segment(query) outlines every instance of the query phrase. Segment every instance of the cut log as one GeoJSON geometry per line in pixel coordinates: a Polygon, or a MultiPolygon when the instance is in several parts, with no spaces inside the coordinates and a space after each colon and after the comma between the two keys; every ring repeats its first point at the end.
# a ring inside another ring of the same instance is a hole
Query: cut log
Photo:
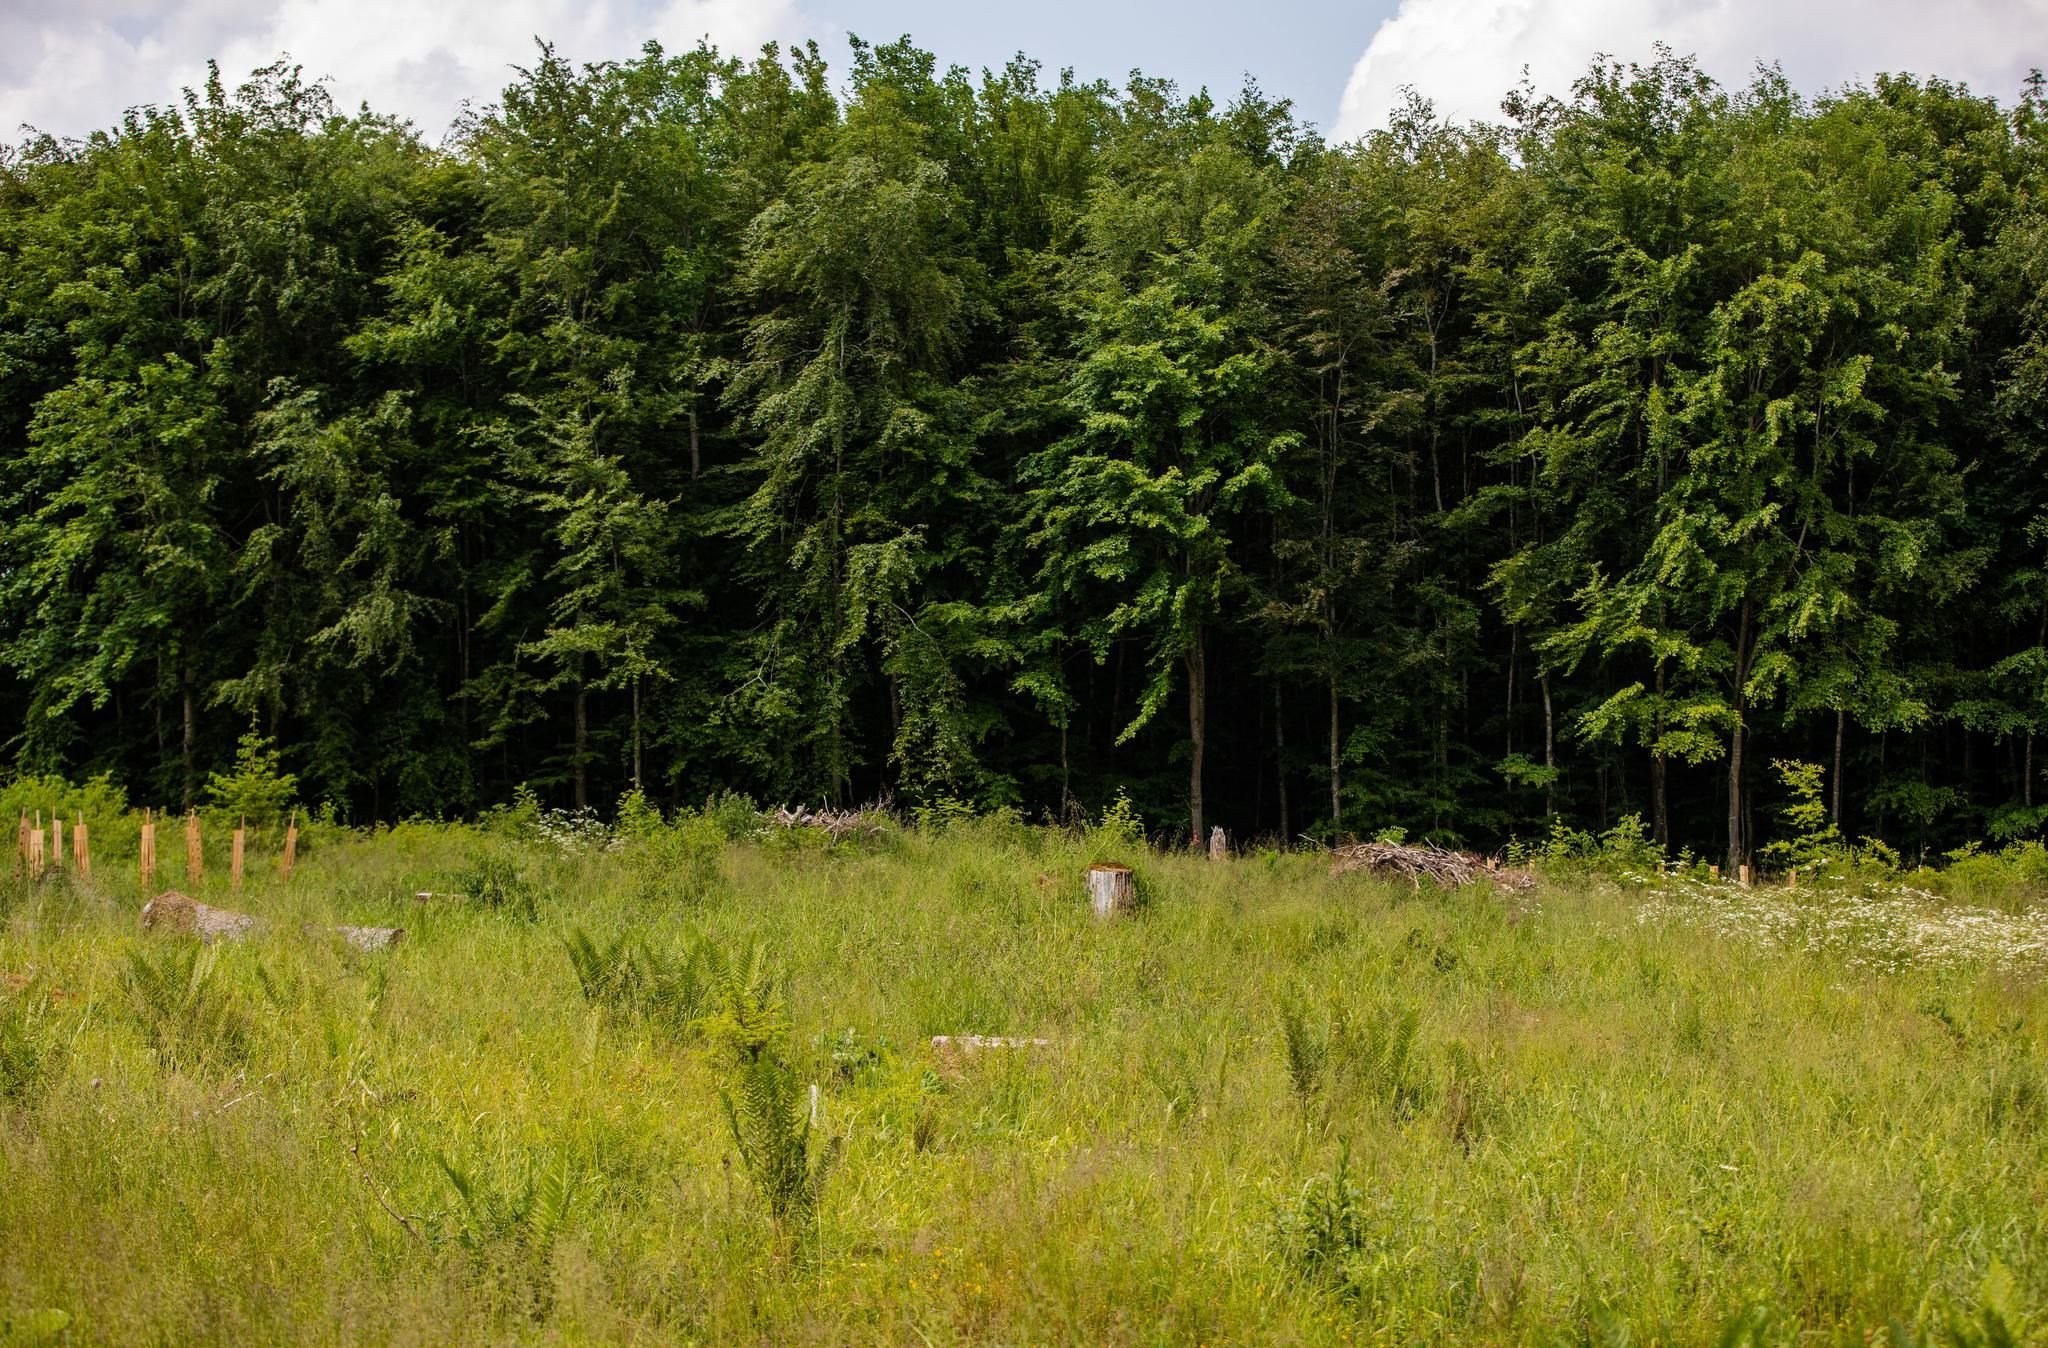
{"type": "Polygon", "coordinates": [[[1017,1050],[1051,1047],[1049,1039],[1007,1036],[961,1035],[936,1035],[931,1038],[932,1052],[941,1070],[951,1077],[960,1075],[964,1061],[986,1051],[1017,1050]]]}
{"type": "Polygon", "coordinates": [[[395,947],[402,942],[405,932],[404,928],[341,925],[332,929],[334,933],[353,947],[366,952],[384,951],[395,947]]]}
{"type": "Polygon", "coordinates": [[[1218,826],[1211,829],[1208,845],[1209,858],[1213,863],[1227,860],[1229,855],[1227,837],[1223,828],[1218,826]]]}
{"type": "Polygon", "coordinates": [[[260,927],[260,920],[252,915],[211,907],[177,891],[166,891],[148,902],[141,911],[143,930],[192,935],[209,944],[226,939],[240,940],[260,927]]]}
{"type": "Polygon", "coordinates": [[[1097,918],[1106,920],[1120,913],[1130,911],[1135,905],[1135,888],[1134,873],[1130,867],[1113,863],[1096,863],[1088,866],[1085,877],[1092,910],[1097,918]]]}

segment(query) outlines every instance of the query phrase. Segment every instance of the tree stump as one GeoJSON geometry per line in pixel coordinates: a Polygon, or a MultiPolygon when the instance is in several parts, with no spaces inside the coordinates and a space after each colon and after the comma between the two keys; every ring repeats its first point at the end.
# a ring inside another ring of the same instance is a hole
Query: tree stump
{"type": "Polygon", "coordinates": [[[965,1060],[987,1050],[1020,1050],[1050,1047],[1051,1041],[1044,1038],[972,1035],[934,1035],[931,1040],[932,1052],[939,1068],[945,1075],[956,1079],[961,1076],[965,1060]]]}
{"type": "Polygon", "coordinates": [[[259,926],[259,919],[252,915],[211,907],[177,891],[166,891],[146,903],[141,914],[142,927],[148,931],[163,931],[197,936],[203,942],[210,944],[223,939],[239,940],[252,933],[259,926]]]}
{"type": "Polygon", "coordinates": [[[400,944],[405,934],[404,928],[341,925],[332,929],[335,934],[350,945],[363,952],[374,952],[388,950],[400,944]]]}
{"type": "Polygon", "coordinates": [[[1085,877],[1092,910],[1097,918],[1106,920],[1122,912],[1129,912],[1135,905],[1135,890],[1134,873],[1130,867],[1113,863],[1096,863],[1088,866],[1085,877]]]}
{"type": "Polygon", "coordinates": [[[1208,843],[1208,857],[1213,862],[1227,861],[1229,853],[1226,834],[1221,826],[1212,827],[1208,843]]]}

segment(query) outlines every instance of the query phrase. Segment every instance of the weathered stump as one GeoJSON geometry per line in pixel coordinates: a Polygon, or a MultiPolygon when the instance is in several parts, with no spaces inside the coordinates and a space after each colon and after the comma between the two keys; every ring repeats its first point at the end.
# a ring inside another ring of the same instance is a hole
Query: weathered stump
{"type": "Polygon", "coordinates": [[[931,1048],[940,1070],[948,1076],[957,1078],[961,1073],[965,1060],[988,1050],[1017,1050],[1050,1047],[1049,1039],[1008,1036],[960,1035],[936,1035],[931,1038],[931,1048]]]}
{"type": "Polygon", "coordinates": [[[211,907],[177,891],[165,891],[144,905],[140,917],[145,931],[162,931],[196,936],[208,944],[224,939],[239,940],[252,933],[260,924],[259,919],[252,915],[211,907]]]}
{"type": "Polygon", "coordinates": [[[388,950],[401,943],[405,934],[405,928],[343,925],[332,928],[333,933],[358,950],[373,952],[388,950]]]}
{"type": "Polygon", "coordinates": [[[1135,905],[1135,888],[1134,873],[1130,867],[1113,863],[1096,863],[1089,866],[1085,875],[1092,910],[1097,918],[1106,920],[1120,913],[1130,911],[1135,905]]]}

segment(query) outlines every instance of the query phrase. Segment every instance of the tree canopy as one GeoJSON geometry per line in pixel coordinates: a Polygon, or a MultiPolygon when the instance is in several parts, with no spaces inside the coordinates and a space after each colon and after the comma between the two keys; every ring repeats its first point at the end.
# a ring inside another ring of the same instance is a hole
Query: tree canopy
{"type": "Polygon", "coordinates": [[[1381,831],[1480,844],[1640,814],[1660,842],[1743,860],[1773,815],[1771,759],[1821,764],[1832,826],[1922,849],[2039,832],[2048,816],[2036,746],[2048,723],[2048,105],[2039,75],[2012,100],[1904,74],[1806,99],[1772,70],[1727,89],[1683,57],[1593,66],[1564,98],[1510,92],[1497,125],[1448,125],[1416,101],[1363,141],[1334,146],[1251,84],[1226,101],[1137,75],[1123,88],[1048,79],[1029,59],[973,77],[904,41],[854,45],[843,87],[817,50],[695,51],[578,67],[549,48],[441,146],[370,110],[348,115],[288,64],[201,87],[79,142],[32,137],[0,157],[0,717],[18,772],[111,775],[141,798],[185,804],[232,765],[252,725],[281,744],[301,794],[355,820],[472,812],[527,785],[568,805],[618,797],[952,801],[1060,813],[1128,795],[1184,836],[1381,831]]]}

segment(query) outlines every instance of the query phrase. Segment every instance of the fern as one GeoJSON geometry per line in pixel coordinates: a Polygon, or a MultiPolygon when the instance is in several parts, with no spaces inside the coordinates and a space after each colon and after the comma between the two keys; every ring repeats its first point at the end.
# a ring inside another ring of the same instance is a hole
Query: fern
{"type": "Polygon", "coordinates": [[[812,1141],[816,1093],[813,1087],[809,1109],[794,1073],[772,1053],[763,1052],[740,1067],[733,1087],[721,1091],[720,1098],[740,1160],[780,1237],[795,1240],[800,1250],[815,1233],[823,1190],[841,1157],[844,1139],[834,1136],[815,1148],[812,1141]]]}
{"type": "Polygon", "coordinates": [[[26,990],[0,1001],[0,1103],[25,1107],[32,1105],[54,1077],[63,1051],[62,1041],[47,1033],[44,1023],[48,1009],[47,998],[26,990]]]}
{"type": "Polygon", "coordinates": [[[639,986],[640,972],[629,937],[622,935],[607,945],[598,945],[580,926],[571,929],[561,939],[587,1001],[610,1006],[631,1006],[639,986]]]}
{"type": "Polygon", "coordinates": [[[1298,1000],[1288,999],[1279,1005],[1279,1017],[1284,1052],[1292,1091],[1298,1101],[1304,1132],[1308,1125],[1312,1101],[1321,1088],[1329,1053],[1329,1037],[1324,1028],[1314,1024],[1303,1005],[1298,1000]]]}
{"type": "Polygon", "coordinates": [[[709,1012],[700,1018],[700,1028],[730,1051],[736,1063],[745,1066],[762,1060],[790,1029],[784,987],[774,971],[764,947],[757,941],[749,944],[742,953],[730,954],[708,941],[701,945],[704,1000],[709,1003],[709,1012]]]}
{"type": "Polygon", "coordinates": [[[170,945],[154,958],[139,949],[130,949],[123,977],[132,1016],[165,1069],[191,1068],[211,1061],[234,1062],[244,1057],[248,1032],[246,1020],[232,992],[217,973],[220,947],[189,944],[170,945]]]}
{"type": "Polygon", "coordinates": [[[1381,1004],[1361,1018],[1342,1011],[1332,1034],[1334,1050],[1352,1077],[1368,1094],[1399,1116],[1409,1116],[1423,1103],[1428,1091],[1417,1061],[1416,1045],[1420,1016],[1417,1007],[1381,1004]]]}

